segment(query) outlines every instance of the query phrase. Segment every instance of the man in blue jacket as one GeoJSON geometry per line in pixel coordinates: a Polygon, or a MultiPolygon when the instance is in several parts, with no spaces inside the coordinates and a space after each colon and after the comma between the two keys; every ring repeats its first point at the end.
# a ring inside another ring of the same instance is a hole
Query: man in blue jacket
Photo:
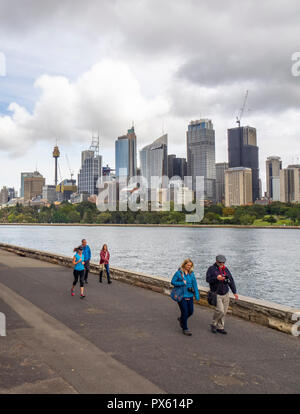
{"type": "Polygon", "coordinates": [[[86,239],[83,239],[82,242],[83,253],[85,260],[84,268],[85,266],[84,281],[87,285],[88,283],[88,275],[90,267],[91,252],[90,248],[87,244],[87,243],[86,239]]]}
{"type": "Polygon", "coordinates": [[[211,325],[211,331],[215,333],[228,334],[224,328],[224,319],[226,314],[228,310],[230,300],[229,295],[229,288],[230,288],[235,297],[236,300],[238,300],[237,292],[234,280],[229,270],[225,265],[226,260],[225,256],[221,255],[217,255],[215,264],[207,269],[206,280],[209,283],[211,291],[216,293],[217,297],[217,302],[214,313],[213,317],[213,321],[211,325]]]}

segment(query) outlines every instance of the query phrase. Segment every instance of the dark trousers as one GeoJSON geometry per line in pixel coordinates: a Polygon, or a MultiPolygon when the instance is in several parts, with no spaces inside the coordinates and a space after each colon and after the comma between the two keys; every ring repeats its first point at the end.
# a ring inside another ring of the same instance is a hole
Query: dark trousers
{"type": "Polygon", "coordinates": [[[188,300],[184,298],[181,302],[178,303],[181,313],[180,321],[181,321],[183,331],[184,330],[188,330],[187,324],[187,320],[193,313],[194,307],[193,302],[193,298],[192,298],[188,300]]]}
{"type": "MultiPolygon", "coordinates": [[[[109,264],[104,264],[105,270],[106,270],[107,278],[108,282],[110,282],[110,275],[109,268],[109,264]]],[[[102,282],[102,278],[103,272],[104,271],[100,270],[99,278],[100,282],[102,282]]]]}
{"type": "Polygon", "coordinates": [[[87,281],[88,277],[88,275],[90,267],[90,261],[88,260],[86,260],[84,266],[85,267],[84,274],[84,280],[87,281]]]}
{"type": "Polygon", "coordinates": [[[73,272],[74,278],[73,285],[74,287],[77,283],[79,278],[80,278],[80,287],[83,287],[84,285],[84,270],[78,271],[80,270],[74,270],[73,272]]]}

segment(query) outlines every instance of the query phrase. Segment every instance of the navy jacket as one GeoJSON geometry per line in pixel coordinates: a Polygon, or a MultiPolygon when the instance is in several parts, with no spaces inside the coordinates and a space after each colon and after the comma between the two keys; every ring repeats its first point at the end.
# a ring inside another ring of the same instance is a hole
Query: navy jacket
{"type": "Polygon", "coordinates": [[[217,264],[215,263],[214,265],[209,267],[207,271],[206,277],[206,281],[209,283],[211,291],[215,292],[220,295],[224,295],[228,293],[230,287],[231,290],[233,294],[236,294],[236,288],[234,280],[228,268],[226,266],[225,269],[225,276],[227,276],[226,280],[225,281],[221,281],[216,278],[221,274],[221,273],[217,264]]]}
{"type": "Polygon", "coordinates": [[[189,288],[193,287],[195,292],[195,299],[198,300],[200,299],[197,283],[194,272],[188,273],[186,276],[183,271],[178,270],[174,275],[172,279],[171,284],[176,287],[181,286],[185,287],[184,288],[184,298],[193,298],[194,294],[188,291],[188,287],[189,288]],[[182,277],[182,273],[184,276],[184,278],[186,282],[186,284],[184,283],[182,277]]]}

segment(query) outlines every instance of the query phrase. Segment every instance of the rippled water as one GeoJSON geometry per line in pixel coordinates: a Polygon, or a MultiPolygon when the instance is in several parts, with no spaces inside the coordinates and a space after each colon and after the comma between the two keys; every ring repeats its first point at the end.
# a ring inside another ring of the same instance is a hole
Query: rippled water
{"type": "Polygon", "coordinates": [[[216,254],[221,253],[227,257],[227,264],[235,279],[240,294],[300,308],[300,266],[298,262],[300,247],[300,231],[296,229],[274,229],[200,228],[110,227],[74,226],[70,227],[28,226],[0,226],[0,241],[3,242],[72,256],[73,247],[80,244],[82,238],[86,238],[92,250],[92,260],[98,262],[99,251],[103,244],[107,242],[111,256],[110,266],[119,267],[165,277],[170,279],[180,264],[185,258],[190,257],[194,262],[196,275],[200,285],[207,286],[205,279],[207,267],[214,263],[216,254]]]}

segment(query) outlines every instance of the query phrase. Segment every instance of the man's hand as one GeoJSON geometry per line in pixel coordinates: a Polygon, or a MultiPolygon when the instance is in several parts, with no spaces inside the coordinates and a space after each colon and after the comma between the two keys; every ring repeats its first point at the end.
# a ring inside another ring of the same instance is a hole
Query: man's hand
{"type": "Polygon", "coordinates": [[[218,275],[217,278],[218,280],[222,281],[226,280],[224,279],[226,278],[221,275],[218,275]]]}
{"type": "Polygon", "coordinates": [[[239,298],[237,294],[234,294],[235,299],[238,300],[239,298]]]}

